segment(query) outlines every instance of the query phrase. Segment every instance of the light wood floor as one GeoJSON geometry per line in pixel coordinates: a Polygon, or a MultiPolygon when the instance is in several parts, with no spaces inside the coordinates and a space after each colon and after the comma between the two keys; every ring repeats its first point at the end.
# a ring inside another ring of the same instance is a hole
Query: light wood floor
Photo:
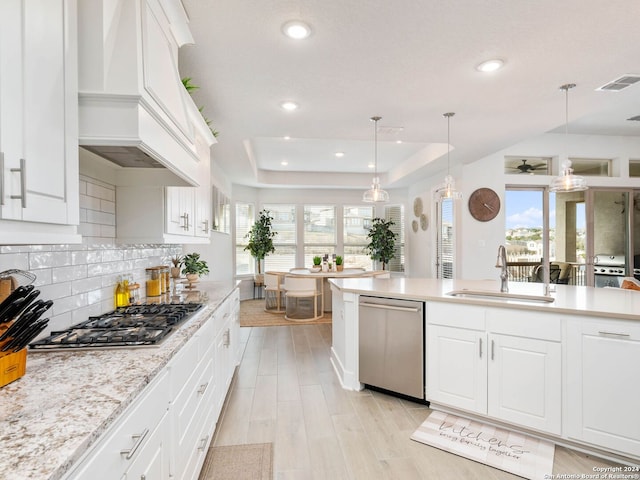
{"type": "MultiPolygon", "coordinates": [[[[242,333],[246,346],[243,359],[236,373],[214,441],[214,445],[226,445],[274,442],[274,478],[314,480],[335,479],[445,479],[515,479],[519,477],[410,440],[410,436],[432,411],[425,406],[367,390],[360,392],[345,391],[340,386],[330,364],[331,325],[300,325],[277,327],[243,328],[242,333]]],[[[613,464],[556,446],[553,474],[594,474],[593,467],[613,464]]]]}

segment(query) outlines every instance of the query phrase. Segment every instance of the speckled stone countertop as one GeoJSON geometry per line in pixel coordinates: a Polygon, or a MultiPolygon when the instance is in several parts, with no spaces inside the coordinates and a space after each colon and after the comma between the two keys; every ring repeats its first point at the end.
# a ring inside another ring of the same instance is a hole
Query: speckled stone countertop
{"type": "Polygon", "coordinates": [[[200,282],[199,289],[202,294],[191,294],[186,301],[200,301],[206,305],[156,347],[109,349],[85,351],[28,352],[26,373],[23,377],[0,389],[0,477],[13,480],[32,479],[58,480],[107,429],[150,382],[231,293],[238,284],[230,282],[200,282]]]}

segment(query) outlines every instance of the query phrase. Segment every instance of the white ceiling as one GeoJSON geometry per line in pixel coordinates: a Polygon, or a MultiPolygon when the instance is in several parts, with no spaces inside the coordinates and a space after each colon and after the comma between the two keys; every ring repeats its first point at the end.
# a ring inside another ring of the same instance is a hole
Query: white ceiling
{"type": "Polygon", "coordinates": [[[180,75],[191,77],[200,88],[192,95],[220,135],[212,150],[213,157],[234,184],[270,187],[318,185],[367,188],[372,176],[374,125],[368,118],[380,114],[378,141],[378,167],[384,188],[405,186],[446,169],[447,122],[442,113],[455,112],[451,120],[451,164],[469,163],[525,139],[550,131],[564,132],[565,98],[560,86],[567,83],[578,84],[569,94],[570,133],[640,135],[640,123],[625,120],[640,113],[640,83],[619,92],[595,91],[599,87],[625,74],[640,74],[640,2],[632,0],[347,0],[183,0],[196,45],[182,47],[180,54],[180,75]],[[314,33],[305,40],[290,40],[281,33],[282,24],[295,18],[311,24],[314,33]],[[474,66],[495,56],[505,60],[505,68],[491,74],[479,73],[474,66]],[[299,102],[299,110],[287,113],[278,106],[284,99],[299,102]],[[337,150],[346,154],[336,159],[337,150]]]}

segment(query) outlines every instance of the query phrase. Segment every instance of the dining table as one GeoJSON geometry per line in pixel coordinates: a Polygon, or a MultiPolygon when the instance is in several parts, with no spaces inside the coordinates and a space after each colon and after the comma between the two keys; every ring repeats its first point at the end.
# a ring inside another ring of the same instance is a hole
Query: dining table
{"type": "Polygon", "coordinates": [[[317,287],[320,291],[321,303],[323,312],[332,312],[332,299],[331,295],[325,295],[325,292],[330,292],[329,278],[351,278],[381,276],[388,276],[390,272],[382,270],[367,270],[346,268],[340,271],[334,269],[326,271],[314,271],[311,269],[294,269],[291,271],[271,271],[265,272],[280,276],[279,284],[284,285],[284,277],[288,275],[292,276],[309,277],[317,279],[317,287]]]}

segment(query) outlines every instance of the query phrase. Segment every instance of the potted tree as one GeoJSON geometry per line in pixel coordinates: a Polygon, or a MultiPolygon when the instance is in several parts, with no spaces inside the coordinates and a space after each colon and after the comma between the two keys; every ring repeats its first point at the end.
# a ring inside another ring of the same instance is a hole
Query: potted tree
{"type": "Polygon", "coordinates": [[[200,253],[195,253],[187,254],[183,257],[182,262],[183,266],[182,273],[186,275],[186,277],[190,284],[196,282],[200,276],[208,274],[209,272],[208,266],[206,261],[200,259],[200,253]]]}
{"type": "Polygon", "coordinates": [[[390,229],[394,222],[390,220],[386,221],[381,218],[374,218],[372,222],[372,226],[368,233],[369,243],[366,248],[372,259],[382,262],[382,268],[384,271],[386,265],[395,255],[395,242],[397,235],[390,229]]]}
{"type": "Polygon", "coordinates": [[[250,240],[244,250],[248,250],[252,256],[257,262],[258,272],[255,276],[256,283],[263,283],[263,276],[261,268],[261,263],[268,254],[275,252],[275,248],[273,244],[273,239],[277,233],[272,230],[272,218],[269,211],[263,209],[259,214],[258,218],[245,237],[250,240]]]}

